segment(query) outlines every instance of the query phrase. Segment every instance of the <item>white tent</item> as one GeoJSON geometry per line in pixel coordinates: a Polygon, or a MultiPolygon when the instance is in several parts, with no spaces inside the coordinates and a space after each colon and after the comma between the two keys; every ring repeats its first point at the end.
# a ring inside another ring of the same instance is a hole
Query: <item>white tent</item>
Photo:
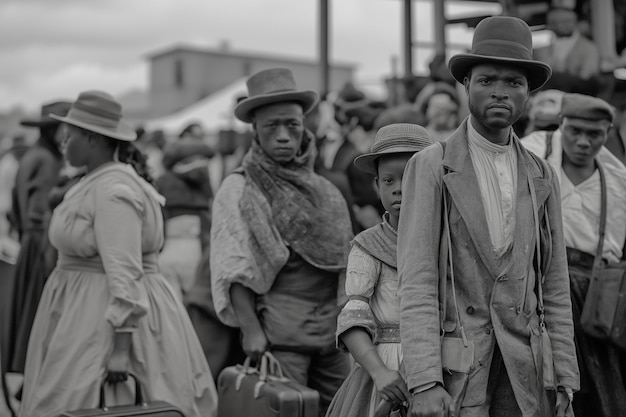
{"type": "Polygon", "coordinates": [[[156,119],[147,120],[144,125],[147,130],[161,129],[167,132],[174,133],[178,133],[187,125],[194,122],[201,124],[206,132],[215,132],[221,129],[233,129],[239,131],[245,131],[249,125],[236,119],[233,114],[233,110],[236,104],[236,98],[239,96],[247,95],[246,78],[242,78],[226,87],[187,107],[175,113],[156,119]]]}

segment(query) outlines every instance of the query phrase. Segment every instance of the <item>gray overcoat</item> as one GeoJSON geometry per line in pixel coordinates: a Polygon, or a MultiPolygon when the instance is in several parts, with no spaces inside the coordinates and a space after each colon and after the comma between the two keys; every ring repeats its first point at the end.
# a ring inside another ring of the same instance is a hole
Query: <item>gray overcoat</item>
{"type": "MultiPolygon", "coordinates": [[[[484,406],[491,361],[496,344],[500,348],[517,402],[525,417],[538,415],[541,393],[535,365],[541,354],[533,257],[535,253],[535,230],[527,174],[535,186],[539,214],[545,205],[551,222],[552,242],[552,260],[543,286],[546,322],[551,339],[558,385],[578,390],[579,380],[571,308],[569,281],[563,234],[558,180],[549,166],[543,161],[537,161],[521,145],[513,132],[511,139],[518,155],[517,182],[516,227],[512,250],[499,259],[494,258],[485,212],[477,178],[468,150],[467,118],[452,136],[446,140],[445,158],[440,145],[436,144],[416,154],[408,163],[403,178],[401,210],[398,241],[398,265],[401,305],[401,338],[409,390],[442,380],[438,294],[438,270],[440,239],[442,228],[442,179],[449,192],[451,236],[458,305],[467,336],[475,345],[475,356],[463,408],[484,406]]],[[[447,295],[447,317],[454,317],[454,304],[449,285],[447,295]]],[[[460,336],[451,321],[445,325],[454,335],[460,336]]]]}

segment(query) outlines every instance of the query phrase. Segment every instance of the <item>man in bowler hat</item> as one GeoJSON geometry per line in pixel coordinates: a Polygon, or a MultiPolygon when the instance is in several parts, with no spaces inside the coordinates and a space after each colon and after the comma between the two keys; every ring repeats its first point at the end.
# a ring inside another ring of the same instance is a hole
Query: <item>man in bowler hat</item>
{"type": "Polygon", "coordinates": [[[470,114],[449,138],[420,152],[409,161],[404,175],[402,208],[399,225],[398,250],[399,291],[401,299],[401,337],[408,387],[412,394],[410,416],[526,416],[554,415],[571,415],[571,395],[579,386],[566,261],[557,178],[550,166],[523,148],[511,127],[521,116],[530,92],[542,86],[551,75],[550,67],[532,59],[532,37],[528,25],[518,18],[498,16],[484,19],[475,29],[471,52],[453,56],[448,65],[454,79],[463,84],[468,95],[470,114]],[[451,394],[459,393],[453,385],[444,385],[442,365],[442,327],[445,335],[460,338],[463,346],[475,345],[465,393],[453,404],[451,394]],[[448,276],[446,294],[439,294],[439,265],[448,258],[440,250],[444,221],[444,215],[449,219],[451,262],[448,271],[454,271],[454,282],[448,276]],[[547,401],[542,364],[542,351],[552,350],[557,393],[547,401]],[[543,239],[537,254],[535,229],[551,234],[552,239],[543,239]],[[438,295],[445,298],[446,320],[441,324],[438,295]],[[537,255],[541,255],[544,280],[538,278],[537,255]],[[543,326],[552,341],[542,349],[543,326]],[[536,289],[539,284],[544,295],[540,298],[536,289]]]}
{"type": "Polygon", "coordinates": [[[313,171],[316,154],[315,139],[312,133],[304,128],[304,117],[317,102],[317,92],[297,89],[291,70],[275,67],[255,74],[247,80],[249,97],[239,102],[234,112],[238,119],[252,124],[255,134],[251,148],[244,158],[240,169],[225,178],[214,199],[210,246],[212,291],[216,314],[226,325],[241,328],[243,351],[255,361],[265,352],[270,351],[279,362],[285,375],[294,381],[317,390],[321,398],[320,413],[322,417],[333,396],[349,371],[348,358],[335,347],[336,322],[338,313],[338,293],[344,288],[339,279],[346,266],[348,244],[353,235],[346,201],[337,188],[313,171]]]}

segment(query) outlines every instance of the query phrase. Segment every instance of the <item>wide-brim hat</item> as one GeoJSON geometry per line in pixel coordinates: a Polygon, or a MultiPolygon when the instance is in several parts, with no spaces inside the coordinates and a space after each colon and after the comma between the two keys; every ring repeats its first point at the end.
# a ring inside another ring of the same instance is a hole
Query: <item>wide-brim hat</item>
{"type": "Polygon", "coordinates": [[[42,105],[41,110],[41,117],[38,119],[25,119],[20,121],[21,126],[36,127],[53,126],[62,123],[50,117],[49,114],[54,114],[60,116],[66,116],[71,107],[72,103],[69,101],[55,101],[42,105]]]}
{"type": "Polygon", "coordinates": [[[244,122],[251,123],[253,119],[253,110],[259,107],[280,102],[296,102],[302,105],[304,114],[307,114],[314,106],[317,102],[318,98],[318,94],[314,91],[310,90],[298,90],[295,81],[292,71],[285,68],[274,68],[258,72],[247,79],[248,97],[238,103],[234,110],[235,117],[244,122]]]}
{"type": "Polygon", "coordinates": [[[91,131],[102,135],[111,138],[124,141],[134,141],[137,137],[136,132],[131,126],[122,121],[122,106],[109,94],[102,91],[93,90],[80,93],[77,99],[72,105],[66,117],[50,114],[50,117],[59,121],[91,131]]]}
{"type": "Polygon", "coordinates": [[[358,168],[366,172],[377,175],[376,160],[383,156],[387,155],[405,153],[415,153],[420,151],[432,144],[428,134],[424,127],[416,124],[406,123],[395,123],[384,126],[378,130],[370,152],[359,156],[355,158],[354,163],[358,168]]]}
{"type": "Polygon", "coordinates": [[[545,84],[551,76],[552,71],[549,65],[533,59],[532,50],[532,34],[528,25],[521,19],[508,16],[494,16],[483,19],[475,28],[471,49],[469,53],[458,54],[451,57],[448,66],[453,77],[462,84],[472,67],[480,64],[490,63],[497,64],[509,64],[526,72],[530,91],[536,90],[545,84]]]}

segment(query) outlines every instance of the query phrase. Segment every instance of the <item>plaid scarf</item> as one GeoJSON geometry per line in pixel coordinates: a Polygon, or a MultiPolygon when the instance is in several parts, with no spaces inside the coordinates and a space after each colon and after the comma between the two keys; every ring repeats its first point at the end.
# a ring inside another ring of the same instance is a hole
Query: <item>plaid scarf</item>
{"type": "Polygon", "coordinates": [[[332,271],[338,271],[345,268],[347,249],[352,236],[350,219],[346,201],[335,186],[312,170],[316,154],[315,142],[312,133],[305,131],[300,152],[293,160],[285,164],[280,164],[267,155],[255,139],[241,166],[245,172],[246,184],[239,204],[244,220],[251,231],[250,247],[260,272],[266,277],[275,277],[284,265],[280,248],[286,245],[312,265],[321,269],[332,271]],[[257,220],[264,217],[271,217],[280,235],[276,235],[272,225],[257,220]],[[272,213],[265,213],[267,206],[262,200],[264,196],[272,213]],[[257,188],[261,193],[255,192],[252,188],[257,188]]]}

